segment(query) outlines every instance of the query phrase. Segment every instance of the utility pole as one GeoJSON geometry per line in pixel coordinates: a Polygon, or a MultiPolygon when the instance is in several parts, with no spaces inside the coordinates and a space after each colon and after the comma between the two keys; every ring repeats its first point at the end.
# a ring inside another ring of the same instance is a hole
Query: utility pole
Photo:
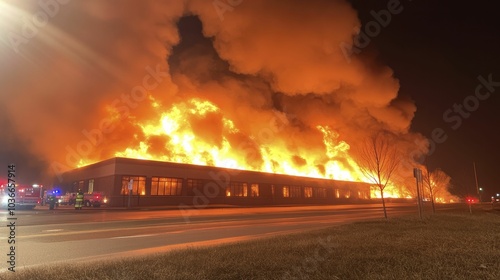
{"type": "Polygon", "coordinates": [[[480,194],[480,190],[479,189],[477,175],[475,162],[473,161],[474,174],[475,178],[476,189],[479,200],[479,203],[481,203],[480,197],[481,198],[480,194]]]}

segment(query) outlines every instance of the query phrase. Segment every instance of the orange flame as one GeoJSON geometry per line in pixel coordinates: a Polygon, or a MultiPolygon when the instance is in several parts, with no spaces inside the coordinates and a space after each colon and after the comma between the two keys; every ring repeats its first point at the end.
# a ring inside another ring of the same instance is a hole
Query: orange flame
{"type": "MultiPolygon", "coordinates": [[[[320,156],[313,153],[303,153],[297,156],[282,145],[271,143],[257,143],[256,137],[249,136],[256,143],[263,162],[258,166],[248,164],[244,154],[239,153],[237,147],[233,147],[227,137],[241,132],[231,119],[227,118],[215,104],[209,101],[193,98],[187,101],[173,104],[168,110],[162,112],[157,119],[150,121],[138,121],[134,124],[140,127],[145,136],[145,140],[140,142],[137,147],[129,147],[122,151],[116,152],[114,156],[121,157],[215,166],[220,167],[267,172],[300,176],[350,181],[368,181],[360,171],[356,162],[349,154],[350,145],[343,141],[339,141],[339,134],[327,125],[317,125],[316,129],[323,134],[324,151],[320,156]],[[189,120],[193,118],[205,118],[210,114],[220,114],[222,123],[222,139],[217,145],[198,136],[189,120]],[[161,150],[166,152],[154,152],[148,140],[155,137],[160,137],[165,140],[161,150]],[[321,162],[322,167],[318,168],[317,162],[321,162]]],[[[401,197],[396,187],[388,187],[383,196],[390,197],[401,197]]],[[[163,107],[159,102],[150,97],[154,109],[159,110],[163,107]]],[[[380,193],[372,190],[371,197],[380,197],[380,193]]],[[[90,162],[81,160],[81,166],[89,164],[90,162]]]]}

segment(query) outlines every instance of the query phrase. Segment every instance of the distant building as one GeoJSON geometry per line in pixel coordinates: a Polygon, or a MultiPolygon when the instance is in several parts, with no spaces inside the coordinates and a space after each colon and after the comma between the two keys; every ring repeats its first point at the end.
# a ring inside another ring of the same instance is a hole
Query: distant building
{"type": "Polygon", "coordinates": [[[370,184],[364,183],[312,178],[242,170],[155,161],[124,158],[113,158],[66,172],[62,176],[63,180],[57,185],[67,192],[76,192],[79,188],[86,193],[103,192],[107,196],[110,206],[128,206],[129,185],[131,189],[131,206],[192,205],[197,206],[211,204],[247,205],[300,204],[335,204],[366,201],[370,199],[370,184]]]}

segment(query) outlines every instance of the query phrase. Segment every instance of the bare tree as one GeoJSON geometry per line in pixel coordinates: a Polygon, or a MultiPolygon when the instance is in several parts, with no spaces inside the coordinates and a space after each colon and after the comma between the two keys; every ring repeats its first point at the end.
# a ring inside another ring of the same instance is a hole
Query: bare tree
{"type": "Polygon", "coordinates": [[[402,177],[398,176],[394,176],[391,178],[391,182],[396,185],[401,187],[400,188],[400,193],[401,197],[409,198],[413,198],[417,196],[417,194],[415,186],[415,178],[412,176],[402,177]]]}
{"type": "Polygon", "coordinates": [[[435,213],[435,205],[436,195],[443,191],[447,190],[450,183],[450,178],[445,172],[438,168],[431,172],[430,172],[428,168],[424,177],[424,183],[427,188],[430,198],[432,205],[433,213],[435,213]]]}
{"type": "Polygon", "coordinates": [[[429,197],[431,201],[432,209],[433,213],[435,213],[434,194],[435,189],[435,185],[432,179],[432,176],[430,171],[428,167],[427,168],[426,166],[425,171],[423,178],[423,182],[429,194],[429,197]]]}
{"type": "Polygon", "coordinates": [[[384,216],[387,220],[387,213],[383,191],[389,182],[397,167],[399,162],[397,156],[397,151],[396,146],[392,144],[390,140],[381,134],[378,134],[365,140],[364,144],[360,152],[360,159],[358,163],[361,171],[367,178],[379,188],[384,212],[384,216]]]}
{"type": "Polygon", "coordinates": [[[434,198],[435,198],[443,192],[448,193],[448,189],[450,185],[451,177],[443,171],[441,169],[437,169],[432,172],[431,173],[431,180],[433,183],[433,192],[434,198]]]}

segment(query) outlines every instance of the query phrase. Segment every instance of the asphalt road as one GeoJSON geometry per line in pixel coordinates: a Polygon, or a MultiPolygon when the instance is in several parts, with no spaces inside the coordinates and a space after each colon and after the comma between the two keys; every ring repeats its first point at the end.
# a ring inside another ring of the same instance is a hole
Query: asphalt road
{"type": "MultiPolygon", "coordinates": [[[[360,205],[308,206],[245,208],[172,209],[143,209],[137,210],[115,209],[86,209],[78,211],[68,207],[61,207],[55,210],[50,210],[45,207],[38,207],[34,210],[17,211],[15,235],[16,245],[16,269],[60,262],[69,263],[127,257],[166,251],[179,248],[203,246],[231,242],[330,226],[354,221],[384,218],[380,204],[360,205]]],[[[388,215],[392,217],[399,215],[418,213],[414,204],[388,204],[388,215]]],[[[5,251],[2,271],[6,270],[9,230],[5,225],[0,238],[1,248],[5,251]]],[[[6,211],[1,211],[0,218],[4,224],[8,224],[6,211]]]]}

